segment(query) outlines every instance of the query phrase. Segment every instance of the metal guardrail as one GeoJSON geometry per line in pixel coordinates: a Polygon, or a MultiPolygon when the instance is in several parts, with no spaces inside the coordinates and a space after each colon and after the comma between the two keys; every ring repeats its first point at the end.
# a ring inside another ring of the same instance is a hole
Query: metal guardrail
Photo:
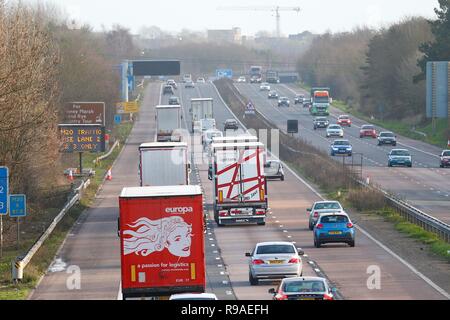
{"type": "Polygon", "coordinates": [[[121,141],[117,140],[116,141],[111,148],[108,153],[99,157],[94,160],[93,161],[94,164],[109,157],[112,153],[116,147],[120,146],[120,142],[121,141]]]}
{"type": "MultiPolygon", "coordinates": [[[[443,240],[450,243],[450,225],[445,223],[438,219],[431,216],[389,193],[379,187],[357,179],[354,180],[362,186],[381,192],[383,194],[389,205],[396,209],[400,214],[404,218],[409,222],[419,226],[425,230],[436,234],[443,240]]],[[[266,123],[270,127],[271,125],[270,120],[265,117],[262,113],[258,112],[266,123]]],[[[299,151],[285,145],[291,152],[299,152],[299,151]]],[[[235,94],[236,97],[244,106],[245,104],[239,96],[235,94]]],[[[234,87],[240,94],[240,91],[234,86],[234,87]]],[[[285,134],[284,130],[280,129],[285,134]]],[[[233,92],[235,91],[231,88],[230,88],[233,92]]]]}
{"type": "Polygon", "coordinates": [[[47,229],[40,237],[31,248],[25,255],[17,258],[12,264],[12,272],[13,280],[17,281],[23,279],[23,270],[29,263],[33,257],[43,244],[46,241],[58,224],[64,217],[69,210],[81,199],[82,191],[88,187],[90,183],[90,179],[82,182],[80,186],[74,190],[74,194],[72,198],[67,201],[63,208],[59,213],[53,220],[47,229]]]}
{"type": "Polygon", "coordinates": [[[368,184],[364,181],[357,180],[358,183],[365,187],[382,193],[386,199],[389,205],[395,208],[400,214],[404,218],[409,222],[417,225],[421,227],[425,230],[436,234],[443,240],[450,243],[450,225],[445,223],[438,219],[433,217],[409,204],[405,201],[398,198],[382,189],[376,185],[368,184]]]}

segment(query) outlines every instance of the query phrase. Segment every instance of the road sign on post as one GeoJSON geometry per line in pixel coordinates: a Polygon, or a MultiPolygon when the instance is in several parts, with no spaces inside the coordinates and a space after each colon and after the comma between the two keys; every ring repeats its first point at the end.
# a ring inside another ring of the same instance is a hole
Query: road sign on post
{"type": "Polygon", "coordinates": [[[66,153],[83,152],[91,152],[96,153],[105,151],[105,127],[98,125],[82,125],[60,124],[59,127],[60,134],[62,147],[62,152],[66,153]]]}
{"type": "Polygon", "coordinates": [[[117,103],[116,108],[117,106],[117,114],[137,113],[139,112],[139,105],[137,101],[134,101],[130,102],[123,102],[117,103]]]}
{"type": "Polygon", "coordinates": [[[233,76],[233,71],[230,69],[218,69],[217,71],[216,69],[216,74],[217,78],[227,78],[231,79],[233,76]]]}
{"type": "Polygon", "coordinates": [[[72,124],[80,124],[78,125],[86,124],[93,125],[93,124],[105,126],[105,102],[70,102],[66,104],[64,110],[64,119],[63,123],[72,124]]]}
{"type": "Polygon", "coordinates": [[[298,120],[288,120],[287,123],[287,132],[291,134],[295,134],[299,132],[298,125],[298,120]]]}
{"type": "Polygon", "coordinates": [[[26,206],[26,195],[21,194],[19,195],[10,195],[9,198],[10,209],[9,212],[11,218],[15,218],[26,217],[27,213],[26,206]]]}

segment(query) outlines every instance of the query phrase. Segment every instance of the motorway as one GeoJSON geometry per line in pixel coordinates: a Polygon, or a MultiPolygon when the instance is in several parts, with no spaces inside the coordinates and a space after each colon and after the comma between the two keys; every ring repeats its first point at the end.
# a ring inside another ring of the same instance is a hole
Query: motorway
{"type": "MultiPolygon", "coordinates": [[[[272,298],[266,291],[275,284],[264,284],[253,288],[248,281],[248,259],[244,256],[258,241],[292,241],[304,249],[307,256],[303,259],[305,275],[319,274],[327,277],[339,290],[345,299],[449,299],[449,295],[389,250],[359,228],[355,248],[351,248],[344,245],[331,245],[318,249],[314,248],[312,234],[308,229],[306,209],[321,196],[294,173],[287,169],[285,182],[269,181],[269,204],[271,212],[266,226],[241,226],[218,228],[213,221],[211,211],[206,238],[207,254],[208,291],[216,293],[220,299],[265,300],[272,298]],[[368,288],[367,282],[370,275],[367,271],[369,267],[380,268],[381,288],[373,290],[368,288]]],[[[160,84],[150,84],[146,89],[140,115],[125,147],[113,167],[113,181],[107,182],[99,192],[93,207],[84,213],[67,238],[51,267],[33,294],[31,299],[63,299],[67,300],[88,299],[120,299],[120,266],[119,243],[117,236],[118,198],[122,187],[138,185],[138,157],[137,148],[140,143],[152,141],[155,135],[154,108],[160,101],[160,84]],[[71,278],[69,266],[79,266],[81,271],[81,290],[68,290],[67,283],[71,278]]],[[[211,83],[197,85],[195,89],[185,89],[181,84],[176,93],[181,99],[184,110],[184,127],[190,120],[187,108],[192,97],[214,98],[216,120],[220,129],[223,121],[233,116],[211,83]]],[[[199,150],[193,147],[195,166],[198,170],[194,182],[200,181],[205,193],[206,207],[211,209],[212,185],[207,178],[207,163],[199,160],[204,158],[199,150]]],[[[163,97],[161,102],[165,103],[167,97],[163,97]]]]}
{"type": "MultiPolygon", "coordinates": [[[[365,122],[352,116],[352,128],[344,128],[344,137],[352,143],[354,153],[362,153],[364,157],[363,166],[363,178],[370,177],[371,181],[377,183],[385,190],[397,195],[419,209],[450,225],[450,170],[439,168],[439,155],[442,150],[430,145],[399,136],[397,148],[406,148],[411,152],[413,160],[413,168],[402,168],[398,167],[388,168],[387,164],[388,152],[395,147],[389,146],[377,146],[377,140],[370,138],[359,139],[359,129],[365,122]]],[[[277,91],[279,95],[288,97],[292,102],[291,107],[277,107],[277,100],[269,100],[266,92],[260,91],[257,84],[240,84],[235,84],[241,94],[252,101],[259,112],[276,126],[285,131],[287,126],[287,119],[299,119],[299,132],[297,136],[309,142],[315,146],[329,153],[330,144],[335,139],[326,137],[324,129],[313,130],[313,119],[308,110],[300,105],[295,106],[293,102],[296,93],[309,94],[303,90],[282,84],[272,84],[271,89],[277,91]]],[[[338,116],[344,113],[332,106],[331,110],[330,123],[335,123],[338,116]]],[[[378,132],[387,130],[376,126],[378,132]]],[[[355,154],[355,163],[360,162],[359,158],[355,154]]],[[[343,162],[337,156],[337,161],[343,162]]]]}

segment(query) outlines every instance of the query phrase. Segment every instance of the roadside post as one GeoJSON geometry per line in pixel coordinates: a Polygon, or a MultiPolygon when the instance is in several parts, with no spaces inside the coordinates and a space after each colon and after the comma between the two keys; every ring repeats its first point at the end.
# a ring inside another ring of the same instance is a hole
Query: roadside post
{"type": "Polygon", "coordinates": [[[9,213],[11,218],[16,218],[17,220],[17,250],[19,250],[20,246],[20,218],[22,217],[26,217],[27,213],[26,206],[26,195],[22,194],[17,194],[19,195],[10,195],[9,198],[9,202],[10,208],[9,213]]]}
{"type": "Polygon", "coordinates": [[[0,167],[0,258],[2,258],[3,254],[3,216],[8,214],[8,203],[9,181],[9,171],[7,167],[0,167]]]}

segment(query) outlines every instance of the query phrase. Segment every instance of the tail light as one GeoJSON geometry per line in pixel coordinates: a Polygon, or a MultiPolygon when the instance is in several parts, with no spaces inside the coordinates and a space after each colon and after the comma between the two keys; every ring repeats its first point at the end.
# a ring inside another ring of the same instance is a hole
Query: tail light
{"type": "Polygon", "coordinates": [[[355,226],[351,223],[347,223],[347,228],[352,228],[355,226]]]}
{"type": "Polygon", "coordinates": [[[298,264],[302,261],[298,258],[293,258],[289,260],[289,264],[298,264]]]}
{"type": "Polygon", "coordinates": [[[256,209],[255,212],[256,215],[264,215],[266,214],[266,210],[264,209],[256,209]]]}
{"type": "Polygon", "coordinates": [[[256,259],[252,261],[252,264],[255,265],[260,265],[264,264],[264,261],[260,259],[256,259]]]}
{"type": "Polygon", "coordinates": [[[279,293],[275,296],[275,300],[280,300],[278,301],[284,300],[288,300],[288,296],[284,294],[280,293],[279,293]]]}
{"type": "Polygon", "coordinates": [[[334,299],[333,295],[329,294],[324,294],[324,295],[323,299],[326,300],[330,301],[334,300],[334,299]]]}
{"type": "Polygon", "coordinates": [[[324,227],[323,224],[317,224],[316,227],[318,229],[322,229],[324,227]]]}
{"type": "Polygon", "coordinates": [[[319,213],[318,212],[314,212],[313,216],[315,217],[313,218],[318,218],[319,217],[319,213]]]}
{"type": "Polygon", "coordinates": [[[219,211],[219,216],[221,217],[225,217],[229,215],[227,210],[221,210],[223,211],[219,211]]]}

